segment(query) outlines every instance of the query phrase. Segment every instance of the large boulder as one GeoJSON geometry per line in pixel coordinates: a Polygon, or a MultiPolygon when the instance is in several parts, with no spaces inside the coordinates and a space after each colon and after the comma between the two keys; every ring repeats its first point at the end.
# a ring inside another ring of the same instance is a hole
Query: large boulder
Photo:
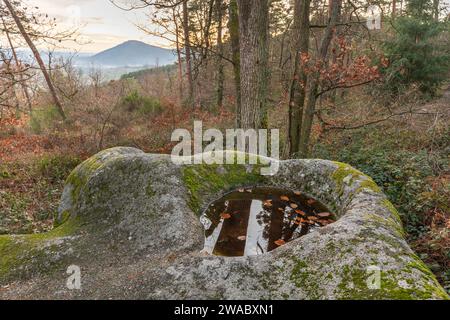
{"type": "Polygon", "coordinates": [[[115,299],[131,298],[146,299],[201,299],[205,298],[230,299],[449,299],[426,265],[413,253],[406,242],[398,213],[373,181],[369,177],[345,164],[322,160],[297,160],[281,161],[278,173],[273,176],[261,176],[257,165],[178,165],[173,163],[168,155],[146,154],[139,150],[130,148],[114,148],[99,153],[78,166],[67,179],[59,210],[58,227],[46,234],[0,236],[0,298],[115,299]],[[263,255],[244,257],[229,257],[207,256],[200,252],[203,246],[203,227],[198,217],[210,202],[233,188],[254,185],[300,190],[323,203],[337,214],[338,221],[263,255]],[[66,271],[71,264],[81,268],[81,290],[70,290],[66,285],[69,275],[66,271]],[[374,288],[369,281],[374,269],[379,270],[380,286],[374,288]]]}

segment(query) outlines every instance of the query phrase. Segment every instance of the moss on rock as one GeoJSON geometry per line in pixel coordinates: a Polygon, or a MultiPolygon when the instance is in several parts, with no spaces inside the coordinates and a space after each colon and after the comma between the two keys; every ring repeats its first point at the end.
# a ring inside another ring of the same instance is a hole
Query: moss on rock
{"type": "Polygon", "coordinates": [[[342,277],[339,285],[337,298],[347,300],[364,300],[368,299],[373,300],[415,300],[438,299],[450,299],[445,292],[437,283],[433,285],[423,281],[415,282],[410,279],[402,270],[380,270],[380,284],[379,288],[369,286],[368,280],[372,273],[362,268],[358,265],[353,265],[344,267],[341,273],[342,277]]]}
{"type": "Polygon", "coordinates": [[[8,278],[9,274],[11,273],[19,267],[27,267],[34,268],[49,259],[48,254],[43,250],[48,246],[52,246],[53,241],[66,237],[75,235],[82,223],[81,218],[72,218],[61,225],[48,232],[39,234],[19,235],[0,235],[0,281],[8,278]]]}
{"type": "Polygon", "coordinates": [[[81,191],[86,185],[91,174],[100,168],[101,168],[102,164],[99,160],[100,155],[96,155],[88,159],[74,169],[74,170],[68,177],[65,184],[70,184],[72,187],[72,199],[75,203],[78,199],[81,191]]]}
{"type": "Polygon", "coordinates": [[[402,224],[402,221],[400,215],[396,209],[391,202],[387,199],[383,199],[381,202],[382,206],[383,206],[388,209],[392,216],[396,219],[399,224],[402,224]]]}
{"type": "Polygon", "coordinates": [[[69,177],[60,208],[60,225],[49,233],[38,235],[0,236],[0,284],[18,280],[19,285],[5,291],[11,297],[42,297],[41,292],[46,292],[48,298],[73,298],[73,293],[61,290],[61,277],[57,279],[57,270],[72,263],[68,258],[76,258],[76,263],[86,264],[90,272],[84,273],[83,290],[78,296],[85,298],[153,298],[157,299],[180,298],[262,299],[266,298],[349,299],[447,299],[448,297],[428,268],[412,252],[406,244],[398,213],[371,178],[346,164],[322,160],[300,160],[280,161],[280,171],[274,176],[261,176],[261,165],[208,165],[204,164],[176,165],[165,155],[148,155],[132,148],[114,148],[99,153],[76,168],[69,177]],[[312,232],[260,257],[206,257],[199,254],[203,243],[203,227],[190,209],[198,215],[201,209],[211,201],[231,190],[240,187],[251,187],[259,185],[299,190],[312,196],[340,214],[337,222],[312,232]],[[381,289],[369,289],[366,282],[368,275],[366,267],[371,264],[381,266],[381,289]],[[140,275],[140,281],[131,280],[130,275],[140,275]]]}
{"type": "Polygon", "coordinates": [[[240,165],[236,164],[232,165],[210,165],[203,164],[199,165],[190,165],[183,168],[183,180],[189,191],[189,207],[199,216],[202,203],[202,197],[208,193],[217,193],[224,192],[236,187],[252,185],[263,182],[266,178],[259,173],[259,166],[255,165],[249,171],[245,165],[240,165]]]}
{"type": "Polygon", "coordinates": [[[372,178],[363,173],[347,164],[339,162],[333,162],[338,168],[332,173],[332,178],[336,184],[338,192],[342,195],[344,187],[344,183],[348,185],[352,185],[355,181],[360,180],[358,187],[354,193],[358,193],[364,190],[364,189],[368,189],[376,193],[381,193],[381,190],[378,185],[374,182],[372,178]]]}

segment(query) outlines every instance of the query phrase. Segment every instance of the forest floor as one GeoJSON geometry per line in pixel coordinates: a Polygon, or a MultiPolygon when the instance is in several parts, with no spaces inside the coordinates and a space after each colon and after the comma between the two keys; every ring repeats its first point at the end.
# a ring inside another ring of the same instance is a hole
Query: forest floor
{"type": "MultiPolygon", "coordinates": [[[[402,216],[410,245],[430,267],[444,287],[450,293],[450,171],[449,167],[450,143],[449,139],[450,101],[450,85],[446,87],[438,98],[420,105],[420,109],[425,115],[413,115],[350,131],[334,132],[323,139],[317,140],[313,152],[314,157],[346,162],[372,176],[396,206],[402,216]]],[[[85,129],[76,124],[65,126],[50,127],[38,133],[30,129],[30,117],[22,116],[19,120],[13,116],[0,119],[0,234],[16,234],[44,232],[51,229],[65,179],[73,168],[98,150],[98,144],[89,144],[81,132],[85,129]]],[[[228,128],[233,122],[233,112],[175,112],[163,114],[142,122],[129,121],[130,125],[123,129],[125,138],[108,140],[101,148],[123,145],[138,147],[147,152],[168,153],[172,145],[169,140],[173,128],[191,128],[193,117],[220,128],[228,128]]]]}

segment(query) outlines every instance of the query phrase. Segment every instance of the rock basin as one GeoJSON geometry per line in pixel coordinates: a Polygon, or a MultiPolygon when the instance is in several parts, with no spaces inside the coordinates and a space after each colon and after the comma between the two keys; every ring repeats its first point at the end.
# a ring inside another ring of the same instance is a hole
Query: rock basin
{"type": "Polygon", "coordinates": [[[430,271],[407,245],[398,213],[371,178],[345,164],[323,160],[295,160],[281,161],[278,173],[273,176],[261,176],[257,165],[175,165],[168,155],[146,154],[134,148],[113,148],[99,153],[78,166],[68,178],[60,204],[57,228],[45,234],[0,236],[0,299],[29,299],[53,298],[60,299],[246,299],[449,299],[430,271]],[[336,215],[336,221],[261,255],[226,257],[205,254],[202,250],[204,246],[204,228],[199,218],[210,203],[234,189],[258,187],[296,190],[321,202],[336,215]],[[67,289],[67,268],[71,265],[80,266],[82,291],[67,289]],[[379,286],[373,286],[374,269],[378,272],[379,286]]]}

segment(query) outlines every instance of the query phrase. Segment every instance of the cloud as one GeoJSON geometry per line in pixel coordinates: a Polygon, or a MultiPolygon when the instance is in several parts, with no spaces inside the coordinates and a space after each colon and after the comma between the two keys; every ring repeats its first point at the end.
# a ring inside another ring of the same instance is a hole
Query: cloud
{"type": "Polygon", "coordinates": [[[124,41],[133,39],[146,41],[158,45],[168,45],[162,39],[146,35],[135,26],[133,23],[145,18],[145,12],[141,10],[129,12],[121,10],[113,5],[109,0],[27,0],[33,5],[39,7],[39,11],[47,14],[51,17],[56,19],[59,30],[77,29],[81,39],[83,39],[83,45],[78,44],[68,45],[74,49],[82,51],[93,52],[100,51],[118,44],[124,41]],[[89,43],[86,43],[85,39],[89,39],[89,43]]]}

